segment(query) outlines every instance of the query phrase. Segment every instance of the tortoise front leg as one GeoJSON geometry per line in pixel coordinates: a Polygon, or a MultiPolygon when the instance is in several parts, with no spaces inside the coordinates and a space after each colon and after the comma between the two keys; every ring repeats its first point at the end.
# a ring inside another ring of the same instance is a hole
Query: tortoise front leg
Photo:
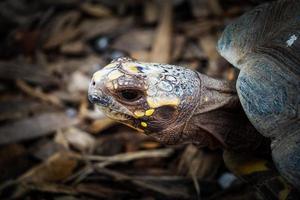
{"type": "Polygon", "coordinates": [[[298,129],[294,134],[288,135],[281,138],[277,138],[273,140],[271,146],[272,152],[272,156],[275,164],[277,168],[286,179],[290,182],[296,187],[300,190],[300,135],[298,129]]]}
{"type": "Polygon", "coordinates": [[[225,151],[223,155],[225,163],[227,166],[233,173],[244,181],[250,184],[255,188],[259,195],[262,199],[273,200],[293,200],[299,199],[300,192],[295,188],[287,182],[284,179],[279,173],[275,167],[273,162],[263,158],[258,158],[248,154],[238,153],[230,151],[225,151]]]}

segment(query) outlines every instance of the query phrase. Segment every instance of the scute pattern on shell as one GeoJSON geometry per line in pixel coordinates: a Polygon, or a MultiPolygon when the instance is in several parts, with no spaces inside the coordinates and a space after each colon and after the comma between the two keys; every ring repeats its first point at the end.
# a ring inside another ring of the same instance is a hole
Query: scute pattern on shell
{"type": "Polygon", "coordinates": [[[249,12],[244,15],[235,22],[227,27],[218,43],[218,49],[220,53],[234,65],[241,70],[237,83],[237,89],[243,106],[249,118],[256,128],[264,135],[270,137],[277,137],[287,135],[287,128],[296,126],[300,129],[299,115],[300,93],[300,38],[300,6],[300,2],[296,0],[282,0],[274,3],[264,4],[249,12]],[[286,44],[288,40],[290,45],[286,44]]]}
{"type": "Polygon", "coordinates": [[[236,67],[241,70],[237,82],[237,91],[242,105],[247,115],[251,122],[262,135],[272,139],[272,153],[275,163],[282,174],[295,186],[300,188],[300,147],[298,143],[300,140],[300,0],[280,0],[270,3],[264,4],[245,14],[232,24],[227,27],[218,43],[218,52],[236,67]]]}

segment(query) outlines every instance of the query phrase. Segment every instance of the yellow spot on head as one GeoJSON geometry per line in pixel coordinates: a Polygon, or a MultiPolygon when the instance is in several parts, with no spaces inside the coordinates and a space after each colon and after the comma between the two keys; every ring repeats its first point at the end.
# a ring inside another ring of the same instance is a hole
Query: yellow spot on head
{"type": "Polygon", "coordinates": [[[108,79],[110,80],[114,80],[118,78],[124,74],[122,73],[118,70],[113,70],[112,72],[108,74],[108,79]]]}
{"type": "Polygon", "coordinates": [[[147,116],[151,116],[154,112],[156,110],[152,109],[148,109],[150,110],[146,110],[145,115],[147,116]]]}
{"type": "Polygon", "coordinates": [[[128,65],[127,70],[133,73],[138,73],[139,71],[137,67],[138,66],[129,66],[128,65]]]}
{"type": "Polygon", "coordinates": [[[139,117],[143,117],[145,113],[142,111],[141,111],[138,110],[134,112],[134,115],[139,118],[139,117]]]}
{"type": "Polygon", "coordinates": [[[203,99],[207,102],[208,101],[208,97],[206,97],[203,99]]]}
{"type": "Polygon", "coordinates": [[[148,97],[147,100],[148,105],[152,108],[156,108],[167,105],[176,106],[178,106],[180,102],[179,98],[177,97],[156,97],[152,98],[148,97]]]}
{"type": "Polygon", "coordinates": [[[147,123],[145,122],[141,122],[141,126],[145,127],[146,128],[147,127],[147,123]]]}

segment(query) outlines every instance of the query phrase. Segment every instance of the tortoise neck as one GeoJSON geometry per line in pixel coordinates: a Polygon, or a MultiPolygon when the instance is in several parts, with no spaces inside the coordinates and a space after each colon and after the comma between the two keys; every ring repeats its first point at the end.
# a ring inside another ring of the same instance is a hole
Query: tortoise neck
{"type": "Polygon", "coordinates": [[[191,117],[188,121],[183,131],[183,135],[187,135],[185,142],[191,142],[200,147],[204,146],[208,146],[212,149],[220,147],[228,149],[245,150],[244,151],[257,149],[263,139],[262,135],[259,134],[251,124],[243,110],[238,98],[235,88],[234,83],[215,79],[202,74],[198,74],[201,84],[199,96],[200,100],[191,117]]]}
{"type": "Polygon", "coordinates": [[[198,76],[200,80],[201,85],[200,88],[200,102],[199,100],[198,106],[196,110],[196,113],[203,113],[214,110],[222,108],[224,108],[231,109],[229,108],[235,109],[240,106],[240,105],[237,93],[235,87],[235,82],[223,80],[214,79],[214,78],[198,73],[198,76]]]}

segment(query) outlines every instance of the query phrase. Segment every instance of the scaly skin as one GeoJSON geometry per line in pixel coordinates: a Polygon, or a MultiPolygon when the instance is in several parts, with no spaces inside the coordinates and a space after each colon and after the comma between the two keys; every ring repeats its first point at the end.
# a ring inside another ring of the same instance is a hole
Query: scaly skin
{"type": "Polygon", "coordinates": [[[222,35],[219,40],[217,48],[220,54],[240,70],[236,86],[240,101],[247,116],[256,129],[264,136],[271,139],[272,158],[279,172],[291,183],[300,190],[300,99],[300,0],[279,0],[267,4],[263,4],[248,12],[226,27],[222,35]]]}
{"type": "Polygon", "coordinates": [[[192,143],[199,147],[207,146],[211,148],[222,148],[226,150],[225,159],[226,163],[233,172],[256,187],[262,197],[271,197],[277,199],[293,198],[296,194],[290,185],[286,184],[274,167],[265,164],[270,163],[270,141],[257,132],[255,128],[250,123],[242,109],[233,83],[214,79],[194,71],[179,66],[163,64],[138,62],[128,58],[119,58],[94,74],[89,89],[89,99],[99,107],[108,117],[127,125],[155,138],[162,143],[169,145],[192,143]],[[246,162],[235,162],[244,157],[248,158],[246,162]],[[249,155],[256,155],[251,160],[249,155]],[[232,159],[232,153],[236,159],[232,159]],[[264,178],[263,183],[260,177],[264,178]]]}
{"type": "MultiPolygon", "coordinates": [[[[153,63],[145,63],[132,60],[128,58],[121,58],[113,62],[94,74],[89,90],[89,99],[96,104],[106,113],[108,117],[130,126],[155,138],[161,142],[170,145],[188,143],[192,143],[198,146],[207,146],[213,149],[220,147],[232,150],[245,151],[249,151],[253,152],[257,150],[261,152],[262,148],[266,147],[267,140],[256,131],[246,117],[241,107],[234,87],[234,83],[214,79],[207,76],[179,66],[153,63]],[[126,95],[130,95],[130,92],[134,99],[126,99],[126,95]]],[[[264,152],[268,153],[267,147],[264,152]]]]}
{"type": "MultiPolygon", "coordinates": [[[[218,43],[218,50],[228,61],[241,70],[236,85],[239,99],[233,85],[227,82],[214,79],[178,66],[136,62],[129,59],[119,59],[95,74],[90,88],[89,95],[91,101],[98,104],[106,113],[110,117],[144,132],[166,144],[192,143],[198,146],[221,147],[234,154],[234,159],[224,159],[231,170],[239,174],[245,179],[254,173],[269,173],[278,175],[268,177],[262,187],[250,181],[264,192],[265,188],[270,188],[275,197],[279,199],[292,198],[291,187],[284,183],[284,179],[274,178],[280,177],[277,171],[295,187],[300,189],[300,168],[299,101],[300,81],[299,77],[300,51],[299,33],[300,27],[300,0],[279,0],[269,4],[264,4],[245,14],[226,28],[218,43]],[[245,152],[256,156],[271,155],[277,169],[268,167],[266,162],[256,158],[247,160],[239,159],[245,155],[237,155],[245,152]],[[245,116],[243,109],[251,122],[245,116]],[[272,143],[270,153],[270,139],[272,143]]],[[[232,158],[231,155],[224,158],[232,158]]]]}

